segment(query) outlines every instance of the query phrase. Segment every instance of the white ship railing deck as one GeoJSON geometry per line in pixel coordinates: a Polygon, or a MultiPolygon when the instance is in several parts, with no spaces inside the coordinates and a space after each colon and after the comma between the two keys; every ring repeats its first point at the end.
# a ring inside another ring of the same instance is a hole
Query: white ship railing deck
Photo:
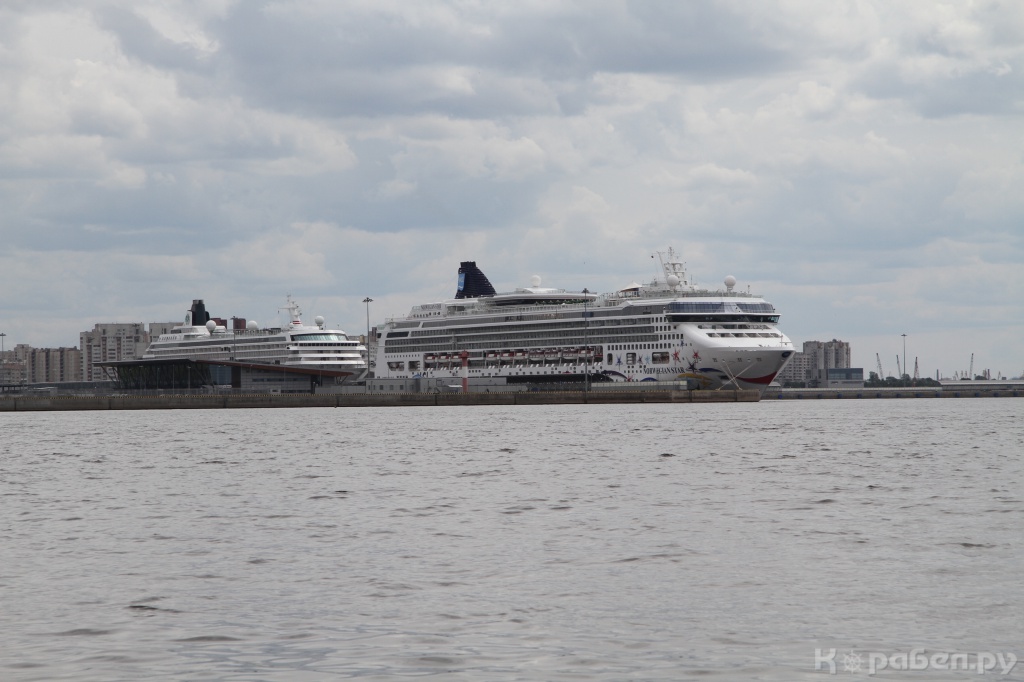
{"type": "MultiPolygon", "coordinates": [[[[602,308],[615,306],[623,302],[669,301],[681,298],[741,298],[764,299],[761,295],[745,292],[694,291],[676,292],[665,291],[644,295],[608,295],[587,304],[579,303],[564,303],[548,305],[489,305],[477,306],[476,302],[482,299],[465,299],[470,310],[446,310],[443,315],[422,317],[400,316],[385,317],[385,323],[424,321],[436,322],[448,318],[454,318],[483,316],[536,314],[541,315],[561,312],[574,313],[586,310],[595,311],[602,308]]],[[[456,303],[446,305],[460,305],[456,303]]]]}

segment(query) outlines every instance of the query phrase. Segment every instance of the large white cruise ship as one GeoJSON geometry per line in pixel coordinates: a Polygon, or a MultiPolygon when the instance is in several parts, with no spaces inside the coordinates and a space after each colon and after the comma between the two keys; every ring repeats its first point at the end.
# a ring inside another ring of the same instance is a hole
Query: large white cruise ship
{"type": "Polygon", "coordinates": [[[218,365],[244,367],[251,370],[280,368],[296,373],[338,378],[364,375],[367,365],[365,346],[351,338],[342,330],[325,328],[323,317],[315,317],[315,325],[306,325],[301,320],[299,307],[289,296],[285,309],[289,314],[289,325],[276,328],[261,328],[252,319],[241,330],[230,330],[211,319],[201,298],[194,300],[183,324],[155,338],[142,356],[143,361],[174,360],[190,360],[218,365]]]}
{"type": "Polygon", "coordinates": [[[504,377],[508,383],[603,381],[689,381],[701,388],[736,388],[764,391],[793,355],[794,345],[777,327],[779,316],[773,305],[757,295],[737,290],[735,277],[726,277],[724,290],[710,291],[694,284],[673,249],[658,253],[662,272],[646,285],[634,283],[614,293],[569,292],[562,289],[542,288],[538,277],[533,278],[532,286],[498,294],[473,261],[461,262],[456,296],[453,300],[414,306],[407,317],[388,319],[378,330],[374,378],[461,377],[463,359],[468,363],[468,377],[504,377]]]}

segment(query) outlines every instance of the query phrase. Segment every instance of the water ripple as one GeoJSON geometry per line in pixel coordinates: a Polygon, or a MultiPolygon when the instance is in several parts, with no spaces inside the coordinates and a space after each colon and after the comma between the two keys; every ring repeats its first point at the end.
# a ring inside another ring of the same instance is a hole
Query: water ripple
{"type": "MultiPolygon", "coordinates": [[[[1004,400],[812,401],[717,405],[643,405],[446,408],[338,409],[5,414],[0,455],[0,539],[3,543],[0,680],[136,679],[283,680],[432,678],[449,680],[822,679],[813,669],[815,647],[865,651],[1020,651],[1020,529],[1024,401],[1004,400]]],[[[943,679],[922,671],[913,679],[943,679]]]]}

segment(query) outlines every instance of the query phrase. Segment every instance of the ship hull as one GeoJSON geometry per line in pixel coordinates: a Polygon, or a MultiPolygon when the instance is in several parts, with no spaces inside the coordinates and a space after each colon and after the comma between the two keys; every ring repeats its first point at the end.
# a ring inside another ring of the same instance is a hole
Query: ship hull
{"type": "MultiPolygon", "coordinates": [[[[533,383],[575,383],[585,381],[588,376],[591,381],[638,382],[668,381],[673,382],[687,381],[693,388],[712,390],[738,388],[763,393],[792,356],[791,349],[700,349],[679,346],[669,352],[670,361],[665,364],[654,364],[652,355],[626,345],[622,350],[608,351],[600,362],[550,363],[524,361],[510,364],[488,363],[485,356],[482,361],[471,360],[465,371],[469,378],[504,378],[510,384],[533,383]],[[635,354],[635,362],[627,364],[629,354],[635,354]]],[[[460,363],[447,363],[443,366],[424,367],[422,371],[402,372],[386,368],[417,366],[418,354],[389,353],[385,371],[376,373],[376,377],[407,378],[430,378],[459,380],[464,374],[460,363]]]]}

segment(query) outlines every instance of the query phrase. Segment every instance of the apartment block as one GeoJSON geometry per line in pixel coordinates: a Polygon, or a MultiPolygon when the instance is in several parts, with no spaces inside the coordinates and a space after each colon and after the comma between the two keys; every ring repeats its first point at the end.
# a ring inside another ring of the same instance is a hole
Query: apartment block
{"type": "MultiPolygon", "coordinates": [[[[856,372],[830,372],[830,370],[847,369],[851,367],[851,350],[848,342],[835,339],[829,341],[808,341],[803,343],[803,351],[795,354],[790,362],[777,379],[783,386],[790,384],[798,384],[810,387],[824,387],[857,384],[856,372]]],[[[861,369],[859,383],[863,385],[863,373],[861,369]]]]}
{"type": "Polygon", "coordinates": [[[15,359],[13,351],[6,351],[0,354],[0,385],[9,386],[19,385],[25,382],[25,364],[15,359]]]}
{"type": "Polygon", "coordinates": [[[110,378],[104,369],[96,363],[126,360],[134,360],[140,358],[148,346],[149,338],[143,323],[106,323],[94,325],[94,330],[80,333],[80,343],[82,370],[81,377],[83,381],[104,381],[110,378]]]}
{"type": "Polygon", "coordinates": [[[18,344],[13,351],[14,360],[24,366],[24,373],[23,377],[26,383],[50,383],[80,381],[82,374],[80,349],[68,347],[56,348],[35,348],[26,344],[18,344]]]}

